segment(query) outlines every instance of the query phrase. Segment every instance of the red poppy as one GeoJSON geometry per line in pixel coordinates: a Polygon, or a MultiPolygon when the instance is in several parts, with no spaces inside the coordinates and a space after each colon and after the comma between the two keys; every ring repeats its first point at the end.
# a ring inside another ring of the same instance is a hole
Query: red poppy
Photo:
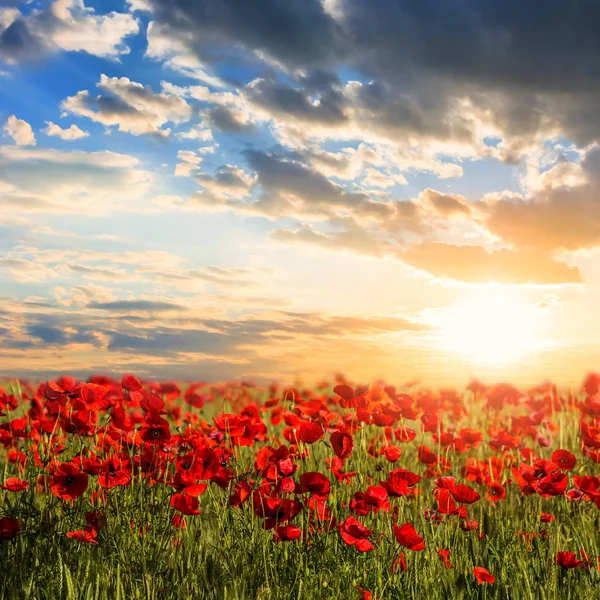
{"type": "Polygon", "coordinates": [[[360,587],[358,587],[357,590],[359,593],[359,600],[375,600],[371,592],[367,590],[360,587]]]}
{"type": "Polygon", "coordinates": [[[0,541],[8,541],[14,539],[18,534],[21,530],[22,526],[20,521],[17,519],[5,517],[0,518],[0,541]]]}
{"type": "Polygon", "coordinates": [[[334,452],[338,458],[345,459],[349,457],[353,449],[353,439],[349,432],[344,430],[339,430],[331,433],[330,441],[334,452]]]}
{"type": "Polygon", "coordinates": [[[83,530],[72,531],[66,533],[67,537],[74,539],[82,543],[86,543],[98,545],[97,537],[98,533],[94,527],[90,526],[86,526],[83,530]]]}
{"type": "Polygon", "coordinates": [[[418,457],[419,461],[425,464],[430,465],[435,465],[438,461],[438,456],[426,446],[422,445],[418,447],[418,457]]]}
{"type": "Polygon", "coordinates": [[[130,485],[132,473],[129,458],[121,459],[118,455],[114,455],[113,457],[104,461],[101,471],[98,478],[98,483],[101,487],[109,489],[116,487],[125,487],[130,485]]]}
{"type": "Polygon", "coordinates": [[[396,462],[400,457],[402,452],[402,448],[395,446],[387,446],[384,450],[384,454],[387,460],[391,463],[396,462]]]}
{"type": "Polygon", "coordinates": [[[418,535],[412,524],[408,523],[404,523],[400,528],[395,523],[393,526],[394,535],[399,543],[411,550],[416,551],[420,551],[425,548],[424,539],[418,535]]]}
{"type": "Polygon", "coordinates": [[[157,414],[149,412],[146,416],[139,432],[141,439],[150,444],[161,444],[171,439],[169,422],[157,414]]]}
{"type": "Polygon", "coordinates": [[[505,487],[498,483],[494,482],[494,483],[489,484],[487,488],[486,497],[490,502],[494,502],[499,501],[505,499],[506,495],[506,491],[505,487]]]}
{"type": "Polygon", "coordinates": [[[495,580],[495,576],[491,575],[488,570],[482,567],[476,567],[472,570],[475,576],[478,584],[488,583],[493,584],[495,580]]]}
{"type": "Polygon", "coordinates": [[[173,494],[170,501],[170,505],[184,515],[197,515],[202,513],[199,509],[199,502],[198,498],[183,493],[173,494]]]}
{"type": "Polygon", "coordinates": [[[399,572],[403,572],[407,570],[407,566],[404,552],[400,552],[398,556],[394,561],[390,568],[390,572],[394,573],[399,572]]]}
{"type": "Polygon", "coordinates": [[[414,490],[413,486],[421,480],[420,476],[410,471],[403,469],[395,469],[390,474],[387,480],[382,482],[381,484],[388,492],[389,496],[396,497],[406,496],[412,494],[414,490]]]}
{"type": "Polygon", "coordinates": [[[140,391],[142,388],[142,384],[140,380],[135,376],[130,374],[125,374],[122,379],[121,385],[125,390],[130,391],[140,391]]]}
{"type": "Polygon", "coordinates": [[[437,552],[438,555],[441,559],[446,569],[454,569],[454,565],[451,562],[449,558],[450,554],[450,550],[446,549],[438,549],[437,552]]]}
{"type": "Polygon", "coordinates": [[[368,539],[374,532],[361,523],[354,516],[349,516],[344,522],[338,525],[338,530],[344,542],[349,545],[354,546],[360,552],[367,552],[373,550],[374,546],[368,539]]]}
{"type": "Polygon", "coordinates": [[[74,500],[82,495],[88,487],[88,474],[81,471],[78,465],[72,462],[67,462],[59,465],[53,472],[50,478],[50,488],[53,494],[59,498],[70,501],[74,500]]]}
{"type": "Polygon", "coordinates": [[[560,449],[553,452],[551,460],[558,465],[561,469],[569,471],[572,470],[576,463],[576,457],[572,453],[564,449],[560,449]]]}
{"type": "Polygon", "coordinates": [[[316,423],[307,421],[302,421],[297,428],[296,434],[298,439],[299,440],[305,443],[310,444],[314,443],[323,437],[324,433],[322,426],[316,423]]]}
{"type": "Polygon", "coordinates": [[[329,479],[323,474],[316,472],[305,472],[300,478],[300,482],[295,487],[295,493],[300,494],[309,492],[313,494],[315,498],[325,500],[329,494],[331,485],[329,479]]]}
{"type": "Polygon", "coordinates": [[[276,542],[287,541],[294,541],[300,538],[302,534],[302,530],[298,526],[289,524],[277,527],[274,530],[274,539],[276,542]]]}
{"type": "Polygon", "coordinates": [[[541,514],[540,512],[540,521],[543,523],[549,523],[555,521],[555,516],[551,514],[542,512],[541,514]]]}
{"type": "Polygon", "coordinates": [[[29,482],[27,480],[23,480],[17,477],[12,477],[7,479],[5,483],[1,486],[2,489],[13,492],[18,492],[26,490],[29,486],[29,482]]]}
{"type": "Polygon", "coordinates": [[[477,521],[473,520],[464,520],[460,521],[459,526],[463,531],[472,531],[478,528],[479,527],[479,523],[477,521]]]}
{"type": "Polygon", "coordinates": [[[471,504],[478,501],[480,498],[480,496],[475,490],[468,486],[463,484],[454,484],[450,490],[452,495],[456,502],[463,504],[471,504]]]}
{"type": "Polygon", "coordinates": [[[577,555],[572,552],[566,552],[558,552],[556,556],[556,564],[564,568],[569,569],[581,567],[583,563],[581,560],[577,559],[577,555]]]}
{"type": "Polygon", "coordinates": [[[370,486],[366,492],[356,492],[353,499],[350,504],[350,509],[357,514],[363,516],[370,513],[376,514],[379,510],[389,511],[390,507],[390,501],[386,489],[381,486],[370,486]]]}

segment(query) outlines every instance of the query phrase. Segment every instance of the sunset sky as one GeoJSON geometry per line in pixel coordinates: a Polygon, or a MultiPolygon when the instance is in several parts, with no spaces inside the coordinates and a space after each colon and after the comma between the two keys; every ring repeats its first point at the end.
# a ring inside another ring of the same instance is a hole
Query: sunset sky
{"type": "Polygon", "coordinates": [[[471,378],[534,383],[548,378],[572,384],[600,365],[600,8],[598,0],[129,0],[57,0],[53,2],[0,1],[0,377],[133,372],[143,377],[315,381],[339,371],[364,382],[380,376],[395,384],[414,379],[430,385],[464,384],[471,378]]]}

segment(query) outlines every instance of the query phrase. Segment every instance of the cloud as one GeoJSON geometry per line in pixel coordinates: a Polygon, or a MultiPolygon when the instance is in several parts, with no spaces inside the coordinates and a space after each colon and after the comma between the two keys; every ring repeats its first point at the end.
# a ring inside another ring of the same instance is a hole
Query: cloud
{"type": "Polygon", "coordinates": [[[212,193],[214,196],[222,198],[235,197],[242,197],[246,195],[255,181],[253,177],[250,176],[237,166],[228,164],[219,167],[213,175],[203,173],[196,175],[196,181],[205,189],[212,193]]]}
{"type": "Polygon", "coordinates": [[[192,151],[179,150],[177,156],[180,161],[176,166],[174,174],[176,176],[189,177],[195,171],[199,170],[203,158],[192,151]]]}
{"type": "Polygon", "coordinates": [[[331,38],[336,35],[337,26],[327,14],[320,0],[295,0],[270,2],[266,0],[241,4],[233,0],[176,0],[172,3],[165,0],[149,0],[155,22],[161,26],[162,34],[176,39],[201,60],[208,61],[213,57],[215,48],[223,54],[240,53],[247,50],[292,67],[327,63],[332,59],[331,38]]]}
{"type": "Polygon", "coordinates": [[[91,302],[87,304],[87,308],[98,310],[120,312],[159,312],[180,310],[183,308],[179,305],[174,303],[161,301],[141,300],[124,300],[120,301],[100,302],[91,302]]]}
{"type": "Polygon", "coordinates": [[[363,186],[371,188],[381,188],[385,189],[397,185],[405,185],[408,183],[406,179],[402,174],[388,175],[372,168],[368,168],[366,171],[366,176],[361,182],[363,186]]]}
{"type": "Polygon", "coordinates": [[[383,256],[388,248],[386,244],[364,229],[351,225],[339,231],[327,234],[316,231],[308,224],[302,224],[296,229],[276,229],[271,232],[271,239],[288,244],[297,244],[320,247],[336,251],[349,251],[364,255],[379,257],[383,256]]]}
{"type": "Polygon", "coordinates": [[[16,8],[0,8],[0,57],[10,64],[22,61],[35,60],[56,51],[82,51],[97,56],[115,59],[122,55],[129,53],[130,49],[125,43],[125,39],[139,31],[139,22],[130,14],[113,11],[107,14],[97,14],[93,8],[86,7],[83,0],[56,0],[45,10],[35,9],[24,15],[16,8]]]}
{"type": "Polygon", "coordinates": [[[35,145],[36,141],[35,136],[31,127],[26,121],[19,119],[14,115],[8,117],[3,129],[4,132],[13,139],[14,143],[20,146],[35,145]]]}
{"type": "Polygon", "coordinates": [[[464,197],[457,195],[445,194],[429,188],[420,193],[418,199],[418,203],[433,214],[439,216],[447,218],[458,214],[469,215],[472,209],[464,197]]]}
{"type": "Polygon", "coordinates": [[[600,244],[600,147],[594,147],[585,154],[580,164],[570,166],[565,180],[565,170],[560,165],[549,170],[541,181],[541,186],[528,197],[512,196],[490,196],[482,206],[484,226],[493,234],[517,247],[524,248],[532,247],[549,251],[558,250],[574,250],[594,247],[600,244]]]}
{"type": "Polygon", "coordinates": [[[118,207],[140,210],[142,205],[137,204],[151,189],[155,177],[143,168],[139,160],[133,156],[106,151],[90,152],[66,151],[18,146],[0,146],[0,204],[5,212],[20,213],[26,212],[49,213],[54,212],[88,214],[101,214],[118,207]]]}
{"type": "Polygon", "coordinates": [[[395,0],[314,0],[282,2],[261,2],[242,8],[233,0],[174,1],[150,0],[154,15],[153,28],[160,32],[163,47],[168,47],[167,38],[189,61],[192,56],[203,64],[236,61],[266,63],[283,71],[283,77],[264,74],[243,91],[248,101],[287,125],[281,135],[289,140],[340,129],[348,135],[362,127],[365,136],[416,144],[452,148],[458,153],[515,160],[544,138],[565,135],[582,147],[600,139],[600,120],[597,115],[600,75],[597,58],[600,47],[596,33],[600,10],[594,1],[571,3],[535,0],[524,7],[519,0],[493,0],[483,3],[476,0],[428,0],[418,3],[399,3],[395,0]],[[334,72],[342,66],[356,74],[355,81],[340,82],[335,75],[323,76],[323,71],[334,72]],[[504,141],[498,149],[485,148],[484,137],[498,134],[504,141]],[[305,133],[299,123],[312,124],[305,133]],[[540,27],[539,15],[544,14],[544,24],[540,27]]]}
{"type": "Polygon", "coordinates": [[[77,126],[73,124],[70,127],[63,129],[58,125],[52,122],[46,121],[47,127],[44,131],[48,136],[57,136],[64,140],[71,141],[90,136],[89,133],[81,129],[77,126]]]}
{"type": "Polygon", "coordinates": [[[397,256],[408,265],[428,273],[438,278],[445,278],[470,283],[494,282],[508,284],[548,284],[583,283],[584,281],[578,269],[556,261],[549,255],[543,252],[528,250],[513,251],[507,248],[489,252],[479,246],[456,245],[440,243],[418,243],[400,252],[397,256]]]}
{"type": "Polygon", "coordinates": [[[103,73],[97,86],[107,94],[93,96],[86,90],[79,91],[76,95],[66,98],[61,104],[61,108],[64,112],[88,118],[106,126],[117,126],[119,130],[131,133],[135,135],[152,134],[164,137],[170,135],[170,130],[161,128],[167,123],[171,122],[176,124],[188,121],[192,115],[192,109],[182,97],[162,92],[154,92],[151,88],[125,78],[107,77],[103,73]]]}

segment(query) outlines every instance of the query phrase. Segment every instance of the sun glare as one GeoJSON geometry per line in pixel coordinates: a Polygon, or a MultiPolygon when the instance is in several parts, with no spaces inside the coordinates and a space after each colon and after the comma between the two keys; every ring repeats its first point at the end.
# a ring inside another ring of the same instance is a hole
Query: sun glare
{"type": "Polygon", "coordinates": [[[446,351],[458,354],[476,364],[503,366],[524,358],[541,346],[538,318],[539,311],[534,305],[526,303],[512,290],[498,287],[479,289],[462,303],[449,307],[436,320],[436,325],[440,328],[442,348],[446,351]]]}

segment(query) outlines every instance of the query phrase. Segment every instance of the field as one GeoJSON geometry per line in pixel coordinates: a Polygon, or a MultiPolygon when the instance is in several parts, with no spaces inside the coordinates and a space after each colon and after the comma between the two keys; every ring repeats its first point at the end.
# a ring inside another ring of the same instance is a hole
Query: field
{"type": "Polygon", "coordinates": [[[597,598],[600,584],[600,478],[600,376],[590,374],[578,390],[560,389],[550,383],[523,390],[508,384],[486,386],[474,380],[463,390],[396,389],[379,382],[363,388],[340,377],[310,389],[231,383],[225,384],[144,382],[129,374],[118,380],[97,376],[83,383],[66,376],[34,386],[21,381],[6,382],[0,392],[0,598],[139,599],[170,598],[251,599],[317,599],[597,598]]]}

